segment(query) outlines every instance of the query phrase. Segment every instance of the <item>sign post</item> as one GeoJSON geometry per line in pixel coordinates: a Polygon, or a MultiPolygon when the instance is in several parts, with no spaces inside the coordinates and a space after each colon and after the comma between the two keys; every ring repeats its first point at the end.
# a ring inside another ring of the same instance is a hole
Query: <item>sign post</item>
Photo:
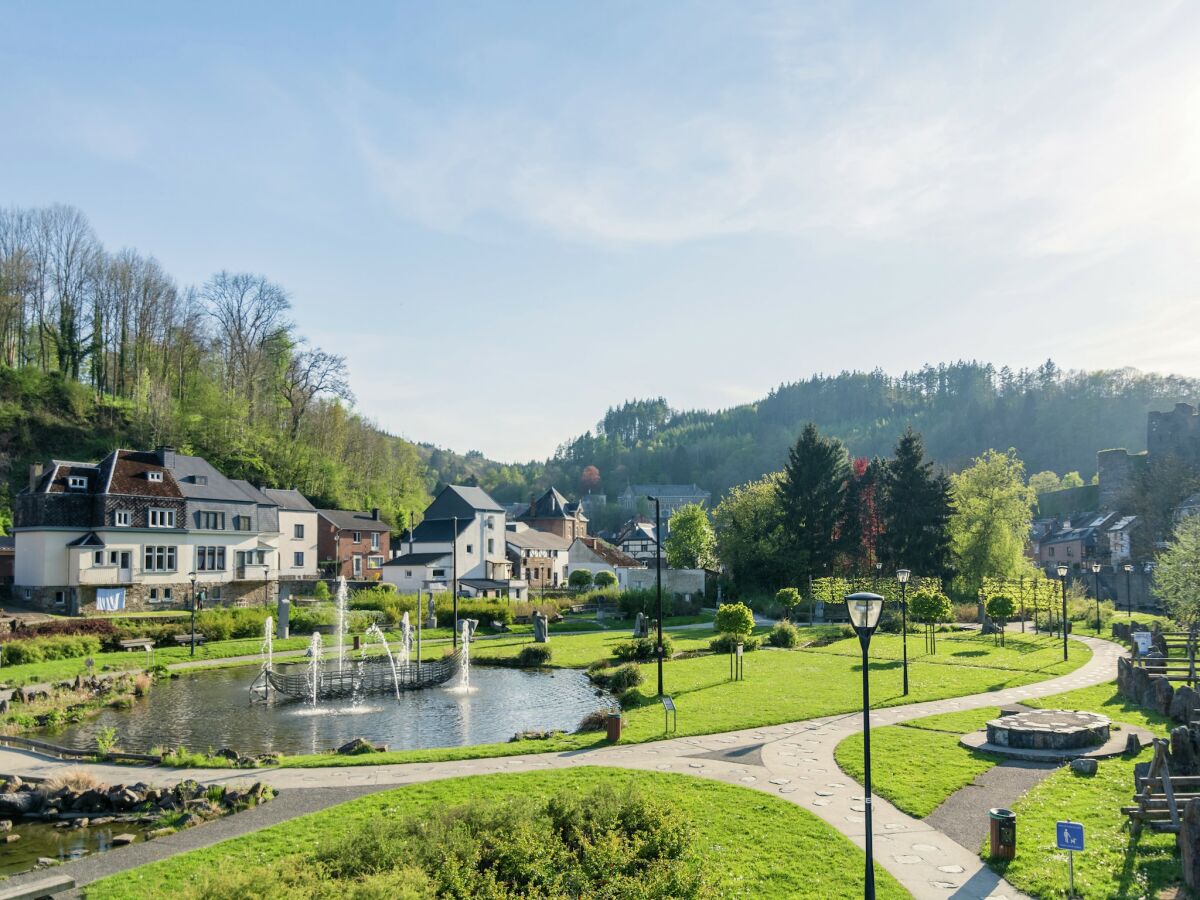
{"type": "Polygon", "coordinates": [[[1084,826],[1080,823],[1076,823],[1068,821],[1058,821],[1056,825],[1056,837],[1057,849],[1068,850],[1069,878],[1069,885],[1068,898],[1073,898],[1075,894],[1074,883],[1073,857],[1074,852],[1084,850],[1084,826]]]}

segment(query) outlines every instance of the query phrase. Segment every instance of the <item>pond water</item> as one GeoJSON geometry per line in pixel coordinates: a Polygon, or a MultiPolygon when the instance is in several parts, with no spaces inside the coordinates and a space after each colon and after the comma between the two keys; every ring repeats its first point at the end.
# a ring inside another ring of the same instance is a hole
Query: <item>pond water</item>
{"type": "MultiPolygon", "coordinates": [[[[205,671],[158,682],[146,697],[127,710],[106,710],[86,721],[54,732],[48,740],[78,748],[93,748],[98,731],[114,726],[121,749],[146,752],[155,747],[184,747],[200,751],[230,747],[244,754],[275,753],[298,754],[329,751],[359,736],[396,750],[458,746],[506,741],[521,730],[574,730],[586,713],[613,705],[612,697],[597,690],[582,670],[560,669],[536,671],[472,665],[470,693],[444,686],[402,693],[399,701],[392,695],[367,696],[357,708],[347,699],[320,701],[315,707],[303,702],[276,701],[250,704],[248,689],[259,669],[243,667],[205,671]]],[[[304,671],[301,667],[278,666],[276,670],[304,671]]]]}
{"type": "Polygon", "coordinates": [[[96,827],[58,829],[51,824],[16,820],[11,833],[20,835],[20,841],[5,845],[0,855],[0,875],[10,875],[34,868],[39,858],[49,858],[65,862],[93,853],[106,851],[112,847],[112,836],[120,834],[132,834],[140,837],[146,826],[128,823],[117,823],[96,827]]]}

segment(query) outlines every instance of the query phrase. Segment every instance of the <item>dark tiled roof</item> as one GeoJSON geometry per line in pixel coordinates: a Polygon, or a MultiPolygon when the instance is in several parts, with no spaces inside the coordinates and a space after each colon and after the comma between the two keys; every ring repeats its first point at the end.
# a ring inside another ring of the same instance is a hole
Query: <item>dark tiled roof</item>
{"type": "Polygon", "coordinates": [[[290,489],[264,488],[263,492],[283,510],[293,511],[316,512],[316,507],[302,494],[298,490],[290,489]]]}
{"type": "Polygon", "coordinates": [[[74,492],[87,493],[98,491],[98,483],[100,479],[99,465],[94,464],[64,461],[53,461],[52,466],[39,485],[39,490],[48,493],[65,493],[72,492],[68,485],[68,479],[72,476],[81,476],[87,478],[87,485],[86,490],[74,492]]]}
{"type": "Polygon", "coordinates": [[[370,512],[322,509],[317,511],[320,516],[333,524],[339,529],[344,530],[376,532],[390,532],[390,525],[382,519],[374,519],[370,512]]]}
{"type": "Polygon", "coordinates": [[[184,496],[172,471],[159,464],[157,453],[117,450],[112,459],[106,458],[105,462],[110,472],[108,493],[127,495],[180,498],[184,496]],[[152,481],[147,478],[147,472],[161,472],[163,476],[162,481],[152,481]]]}
{"type": "Polygon", "coordinates": [[[504,512],[503,508],[483,490],[477,487],[467,486],[447,485],[438,495],[425,511],[424,516],[426,520],[432,519],[471,518],[478,512],[504,512]]]}
{"type": "Polygon", "coordinates": [[[15,550],[15,536],[0,536],[0,552],[15,550]]]}
{"type": "Polygon", "coordinates": [[[571,542],[567,539],[554,534],[533,529],[527,529],[522,531],[508,531],[505,536],[506,543],[516,548],[525,549],[551,549],[564,550],[569,548],[571,542]]]}
{"type": "Polygon", "coordinates": [[[577,514],[581,515],[579,504],[575,502],[571,502],[555,488],[551,487],[526,510],[523,514],[518,517],[519,520],[560,519],[575,518],[577,514]]]}
{"type": "Polygon", "coordinates": [[[613,546],[596,537],[582,537],[576,539],[590,549],[606,563],[615,567],[626,568],[644,568],[642,563],[613,546]]]}
{"type": "Polygon", "coordinates": [[[253,502],[242,489],[203,458],[176,453],[173,472],[184,496],[191,499],[216,500],[235,502],[253,502]]]}
{"type": "Polygon", "coordinates": [[[459,578],[459,584],[470,587],[477,590],[504,590],[510,588],[510,581],[506,580],[484,579],[473,579],[459,578]]]}
{"type": "MultiPolygon", "coordinates": [[[[418,524],[411,535],[406,529],[401,536],[400,544],[405,546],[410,540],[419,543],[451,543],[453,535],[453,522],[449,519],[440,519],[436,520],[426,520],[418,524]]],[[[458,523],[457,535],[461,535],[470,527],[472,520],[468,518],[459,518],[458,523]]]]}
{"type": "Polygon", "coordinates": [[[233,484],[244,494],[251,500],[260,505],[271,506],[277,506],[277,502],[247,481],[239,479],[234,479],[233,484]]]}
{"type": "Polygon", "coordinates": [[[450,558],[450,553],[446,552],[424,553],[418,552],[405,554],[394,558],[386,562],[385,565],[390,566],[423,566],[445,560],[450,558]]]}

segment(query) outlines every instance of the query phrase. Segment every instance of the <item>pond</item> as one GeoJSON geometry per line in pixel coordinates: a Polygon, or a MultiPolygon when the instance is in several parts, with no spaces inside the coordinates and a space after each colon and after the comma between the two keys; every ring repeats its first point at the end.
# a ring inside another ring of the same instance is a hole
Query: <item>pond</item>
{"type": "Polygon", "coordinates": [[[34,868],[41,857],[65,862],[93,853],[106,851],[111,848],[113,835],[131,834],[138,838],[145,830],[145,826],[127,823],[116,823],[95,827],[58,829],[52,824],[17,820],[13,825],[11,833],[20,835],[20,841],[4,845],[4,851],[0,855],[0,876],[18,873],[34,868]]]}
{"type": "MultiPolygon", "coordinates": [[[[614,705],[613,697],[598,691],[581,670],[563,669],[533,670],[472,666],[469,694],[444,686],[402,693],[399,701],[391,694],[368,696],[356,707],[347,699],[321,701],[314,707],[306,703],[279,701],[249,704],[249,687],[259,669],[243,667],[209,670],[158,682],[146,697],[127,710],[107,710],[79,724],[55,731],[48,739],[71,747],[92,748],[101,729],[114,726],[121,749],[146,752],[156,747],[184,747],[198,751],[230,747],[245,755],[264,753],[305,754],[333,749],[359,736],[393,750],[448,747],[507,741],[517,732],[527,730],[574,730],[587,713],[614,705]]],[[[277,666],[277,670],[303,671],[296,667],[277,666]]]]}

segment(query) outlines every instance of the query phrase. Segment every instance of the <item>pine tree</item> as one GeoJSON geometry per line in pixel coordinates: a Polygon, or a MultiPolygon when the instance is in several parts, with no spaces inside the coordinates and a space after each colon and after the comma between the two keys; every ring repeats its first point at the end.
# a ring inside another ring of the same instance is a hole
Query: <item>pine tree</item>
{"type": "Polygon", "coordinates": [[[884,464],[880,502],[883,533],[880,542],[882,560],[889,569],[907,568],[921,575],[940,576],[947,572],[949,556],[950,481],[944,474],[935,472],[932,462],[926,459],[921,435],[909,427],[896,444],[893,458],[884,464]]]}
{"type": "Polygon", "coordinates": [[[792,577],[797,580],[809,573],[819,574],[833,565],[838,543],[838,526],[844,511],[844,498],[849,471],[846,450],[839,440],[821,437],[815,425],[808,423],[790,451],[778,491],[787,557],[785,567],[792,577]]]}

